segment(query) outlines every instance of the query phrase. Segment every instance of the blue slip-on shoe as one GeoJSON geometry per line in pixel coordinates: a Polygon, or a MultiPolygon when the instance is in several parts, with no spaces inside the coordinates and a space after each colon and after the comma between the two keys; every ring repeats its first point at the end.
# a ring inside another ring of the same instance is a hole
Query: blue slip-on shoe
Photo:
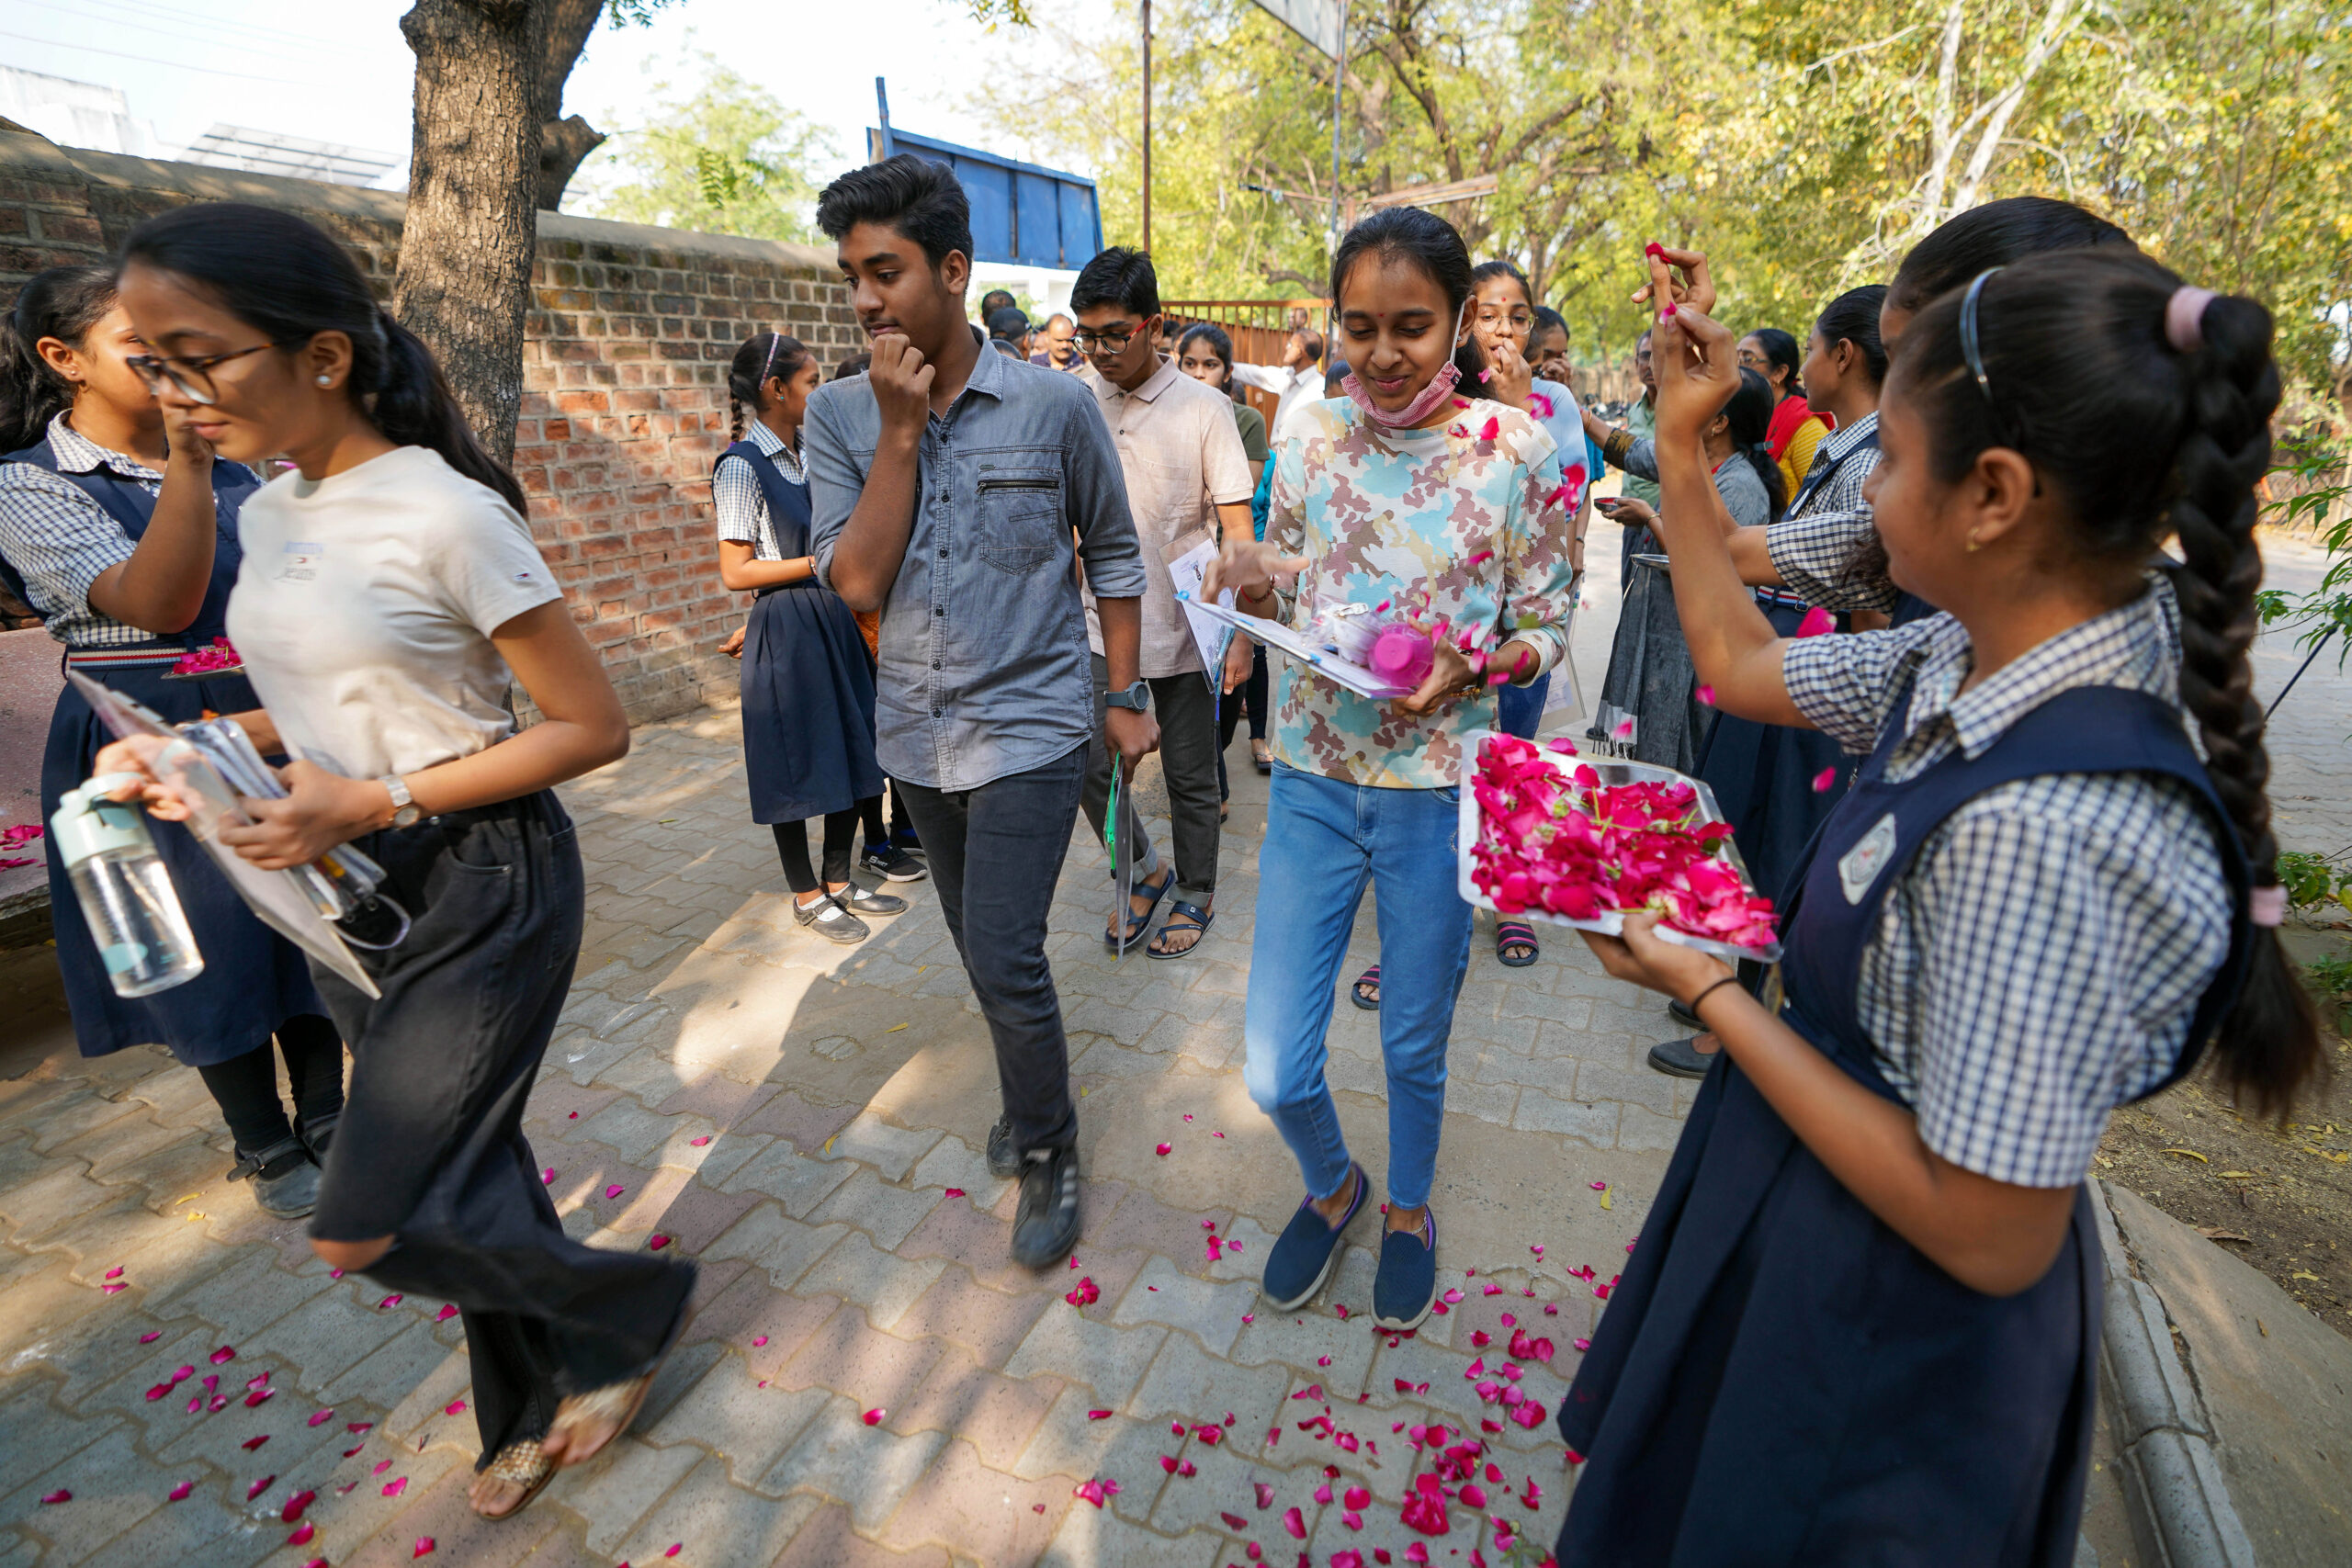
{"type": "Polygon", "coordinates": [[[1435,1227],[1433,1214],[1426,1214],[1420,1232],[1385,1230],[1374,1287],[1374,1322],[1380,1328],[1395,1332],[1418,1328],[1430,1314],[1436,1294],[1436,1271],[1434,1258],[1435,1227]]]}
{"type": "Polygon", "coordinates": [[[1338,1258],[1342,1234],[1366,1203],[1370,1184],[1360,1167],[1351,1162],[1350,1174],[1356,1185],[1353,1197],[1336,1225],[1328,1222],[1314,1208],[1311,1200],[1304,1201],[1271,1250],[1261,1280],[1261,1293],[1275,1311],[1291,1311],[1315,1296],[1324,1287],[1338,1258]]]}

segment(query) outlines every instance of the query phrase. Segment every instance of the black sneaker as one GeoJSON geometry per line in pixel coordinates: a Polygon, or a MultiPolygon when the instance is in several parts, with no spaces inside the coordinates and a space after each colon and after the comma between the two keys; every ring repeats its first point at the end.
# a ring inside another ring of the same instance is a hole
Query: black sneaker
{"type": "Polygon", "coordinates": [[[1012,1228],[1012,1255],[1016,1263],[1033,1269],[1046,1269],[1070,1255],[1080,1233],[1080,1178],[1078,1155],[1074,1146],[1028,1151],[1023,1163],[1021,1190],[1012,1228]]]}
{"type": "Polygon", "coordinates": [[[1343,1233],[1365,1204],[1369,1190],[1368,1178],[1352,1162],[1349,1171],[1355,1183],[1355,1193],[1336,1225],[1328,1221],[1313,1207],[1312,1199],[1303,1201],[1271,1250],[1261,1279],[1261,1292],[1273,1311],[1291,1311],[1315,1296],[1325,1285],[1339,1256],[1343,1233]]]}
{"type": "Polygon", "coordinates": [[[1418,1328],[1429,1315],[1436,1297],[1434,1254],[1435,1227],[1433,1214],[1426,1214],[1419,1233],[1385,1229],[1374,1288],[1374,1322],[1381,1328],[1395,1332],[1418,1328]]]}
{"type": "Polygon", "coordinates": [[[1000,1179],[1010,1179],[1019,1175],[1022,1164],[1018,1150],[1014,1147],[1009,1117],[1001,1116],[991,1127],[988,1134],[986,1157],[989,1175],[1000,1179]]]}
{"type": "Polygon", "coordinates": [[[277,1218],[292,1219],[307,1216],[314,1210],[319,1192],[321,1172],[300,1137],[291,1135],[258,1152],[238,1151],[239,1159],[227,1179],[232,1181],[251,1179],[255,1202],[264,1212],[277,1218]]]}
{"type": "Polygon", "coordinates": [[[923,880],[928,874],[926,868],[905,851],[894,845],[870,846],[864,852],[860,863],[865,869],[889,881],[905,883],[923,880]]]}

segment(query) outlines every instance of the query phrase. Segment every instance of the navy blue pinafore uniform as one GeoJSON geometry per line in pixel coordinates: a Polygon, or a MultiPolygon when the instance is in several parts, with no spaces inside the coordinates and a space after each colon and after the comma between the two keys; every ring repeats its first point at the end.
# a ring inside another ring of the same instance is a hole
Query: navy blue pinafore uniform
{"type": "MultiPolygon", "coordinates": [[[[1711,786],[1758,890],[1783,904],[1791,897],[1809,843],[1846,793],[1851,767],[1837,740],[1813,728],[1776,725],[1721,713],[1702,744],[1693,771],[1711,786]],[[1833,775],[1829,788],[1815,790],[1814,781],[1826,770],[1833,775]]],[[[1783,517],[1801,515],[1807,502],[1857,453],[1878,450],[1875,431],[1830,462],[1815,464],[1783,517]]],[[[1758,590],[1756,596],[1777,637],[1794,637],[1809,607],[1792,596],[1758,590]]]]}
{"type": "MultiPolygon", "coordinates": [[[[266,1044],[284,1019],[327,1013],[301,953],[255,918],[185,827],[150,818],[149,825],[207,966],[195,980],[141,998],[124,998],[113,991],[51,836],[45,838],[52,920],[59,961],[81,1055],[98,1056],[137,1044],[164,1043],[185,1066],[215,1066],[266,1044]]],[[[68,666],[130,696],[174,723],[261,707],[243,675],[190,682],[164,678],[179,657],[225,634],[225,608],[242,560],[235,523],[241,504],[262,482],[241,465],[217,460],[212,468],[217,529],[210,581],[198,618],[183,633],[125,648],[66,649],[68,666]]],[[[98,750],[115,738],[70,685],[59,696],[47,735],[40,784],[44,822],[65,793],[91,776],[98,750]]],[[[46,438],[4,458],[49,469],[86,492],[135,542],[143,536],[157,502],[139,483],[106,468],[63,473],[46,438]]]]}
{"type": "MultiPolygon", "coordinates": [[[[2049,1273],[2022,1293],[1996,1299],[1962,1286],[1871,1214],[1797,1138],[1725,1054],[1702,1083],[1654,1207],[1559,1415],[1568,1447],[1588,1456],[1557,1544],[1561,1568],[1746,1568],[1820,1563],[1933,1564],[1937,1568],[2063,1568],[2074,1561],[2094,1416],[2102,1284],[2088,1192],[2078,1189],[2071,1228],[2049,1273]]],[[[1883,779],[1909,703],[1899,696],[1875,752],[1815,846],[1787,937],[1788,1022],[1866,1088],[1894,1100],[1856,1013],[1860,957],[1884,897],[1928,836],[1958,806],[2003,783],[2056,773],[2144,772],[2179,778],[2204,803],[2234,902],[2230,953],[2199,1001],[2167,1087],[2188,1072],[2237,994],[2251,941],[2246,868],[2234,834],[2174,709],[2137,691],[2091,686],[2052,696],[1973,761],[1959,750],[1901,785],[1883,779]]]]}
{"type": "MultiPolygon", "coordinates": [[[[750,617],[741,670],[741,717],[747,776],[754,821],[763,825],[797,821],[843,811],[881,794],[885,782],[875,755],[875,666],[854,615],[837,594],[811,578],[760,590],[750,617]]],[[[794,483],[751,441],[741,439],[719,455],[744,459],[762,488],[778,549],[786,560],[809,554],[810,502],[807,486],[794,483]]]]}

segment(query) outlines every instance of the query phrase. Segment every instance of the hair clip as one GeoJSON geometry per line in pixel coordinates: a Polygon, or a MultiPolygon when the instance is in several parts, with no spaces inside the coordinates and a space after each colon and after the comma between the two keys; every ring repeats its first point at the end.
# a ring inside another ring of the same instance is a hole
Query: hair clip
{"type": "Polygon", "coordinates": [[[2216,297],[2214,291],[2185,284],[2170,296],[2164,314],[2166,339],[2176,350],[2184,354],[2194,353],[2202,346],[2201,319],[2207,308],[2216,297]]]}
{"type": "Polygon", "coordinates": [[[1980,273],[1972,281],[1965,295],[1959,317],[1959,335],[1965,362],[1989,408],[1995,404],[1981,351],[1978,321],[1980,299],[1987,280],[2001,268],[1996,266],[1980,273]]]}

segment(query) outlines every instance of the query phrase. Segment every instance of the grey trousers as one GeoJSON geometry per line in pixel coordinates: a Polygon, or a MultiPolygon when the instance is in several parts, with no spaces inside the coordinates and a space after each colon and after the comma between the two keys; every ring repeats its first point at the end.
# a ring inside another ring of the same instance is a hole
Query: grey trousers
{"type": "MultiPolygon", "coordinates": [[[[1153,711],[1160,728],[1160,761],[1170,800],[1178,895],[1198,901],[1215,893],[1220,830],[1215,694],[1200,673],[1188,672],[1148,681],[1153,711]]],[[[1102,840],[1110,784],[1111,758],[1099,713],[1089,751],[1082,805],[1096,837],[1102,840]]],[[[1138,881],[1158,876],[1159,856],[1123,777],[1119,834],[1133,848],[1135,874],[1138,881]]],[[[1097,688],[1107,690],[1107,665],[1099,654],[1091,660],[1097,688]]],[[[1238,691],[1226,700],[1239,702],[1238,691]]]]}

